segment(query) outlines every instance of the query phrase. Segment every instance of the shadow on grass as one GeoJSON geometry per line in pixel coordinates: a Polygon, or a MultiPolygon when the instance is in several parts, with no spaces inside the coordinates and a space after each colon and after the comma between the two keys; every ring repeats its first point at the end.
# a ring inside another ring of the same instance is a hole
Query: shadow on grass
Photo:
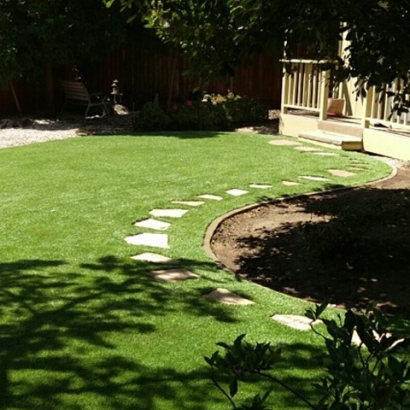
{"type": "Polygon", "coordinates": [[[388,311],[394,313],[402,313],[410,317],[410,306],[409,302],[410,284],[408,271],[410,242],[410,190],[401,188],[400,182],[395,188],[375,188],[371,186],[308,197],[302,197],[271,205],[270,219],[278,221],[264,229],[260,229],[251,235],[236,238],[236,245],[242,249],[237,261],[238,271],[245,274],[249,279],[279,291],[316,302],[327,300],[341,306],[353,308],[365,308],[372,302],[377,302],[388,311]]]}
{"type": "MultiPolygon", "coordinates": [[[[236,322],[235,318],[223,307],[183,290],[155,281],[147,272],[147,265],[143,263],[125,263],[112,256],[106,256],[91,264],[82,264],[77,271],[66,272],[70,267],[65,261],[23,260],[0,264],[0,301],[1,311],[0,340],[0,409],[66,409],[89,408],[153,409],[168,408],[164,403],[171,401],[178,404],[175,409],[208,409],[221,400],[210,389],[205,366],[185,371],[177,370],[184,366],[172,368],[162,365],[161,355],[170,353],[160,348],[163,329],[158,329],[154,319],[184,310],[196,318],[206,317],[226,323],[236,322]],[[152,367],[138,361],[132,351],[138,343],[150,343],[144,336],[158,331],[157,346],[147,346],[152,349],[158,349],[158,359],[152,367]]],[[[215,269],[213,264],[185,260],[184,264],[192,269],[215,269]]]]}

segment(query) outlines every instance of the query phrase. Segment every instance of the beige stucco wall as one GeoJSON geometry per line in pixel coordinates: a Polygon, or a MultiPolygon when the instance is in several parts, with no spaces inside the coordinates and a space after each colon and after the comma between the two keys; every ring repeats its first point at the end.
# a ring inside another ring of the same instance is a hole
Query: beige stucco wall
{"type": "Polygon", "coordinates": [[[377,154],[406,161],[410,161],[410,136],[399,135],[372,129],[364,129],[363,134],[363,145],[366,152],[377,154]]]}
{"type": "Polygon", "coordinates": [[[311,118],[299,115],[284,114],[282,113],[279,120],[279,134],[287,136],[298,137],[300,132],[310,132],[318,130],[318,118],[311,118]]]}

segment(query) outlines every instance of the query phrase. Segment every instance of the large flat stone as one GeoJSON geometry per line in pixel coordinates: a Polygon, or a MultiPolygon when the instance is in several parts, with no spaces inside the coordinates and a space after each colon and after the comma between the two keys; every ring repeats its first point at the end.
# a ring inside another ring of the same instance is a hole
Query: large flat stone
{"type": "Polygon", "coordinates": [[[226,193],[232,196],[240,196],[244,195],[248,193],[249,192],[241,189],[229,189],[231,190],[227,190],[226,193]]]}
{"type": "Polygon", "coordinates": [[[182,209],[154,209],[149,212],[150,215],[157,217],[164,217],[179,218],[183,216],[184,214],[188,212],[188,210],[182,209]]]}
{"type": "Polygon", "coordinates": [[[325,182],[326,181],[330,181],[330,179],[322,177],[314,176],[301,176],[299,177],[307,180],[316,181],[321,181],[325,182]]]}
{"type": "Polygon", "coordinates": [[[279,139],[277,140],[273,140],[269,141],[269,144],[276,146],[297,146],[301,144],[295,141],[283,140],[279,139]]]}
{"type": "Polygon", "coordinates": [[[306,152],[311,152],[320,151],[320,149],[312,147],[306,146],[295,146],[294,149],[299,151],[306,152]]]}
{"type": "Polygon", "coordinates": [[[134,245],[148,246],[169,249],[168,240],[168,234],[148,233],[139,234],[125,237],[125,241],[129,244],[134,245]]]}
{"type": "Polygon", "coordinates": [[[261,189],[267,189],[272,187],[272,185],[264,184],[250,184],[249,186],[250,188],[261,189]]]}
{"type": "Polygon", "coordinates": [[[131,259],[139,261],[157,263],[172,263],[176,262],[176,261],[170,258],[160,254],[159,254],[147,252],[132,256],[131,255],[131,259]]]}
{"type": "Polygon", "coordinates": [[[197,197],[210,200],[215,200],[219,201],[223,199],[221,196],[209,194],[203,194],[205,195],[200,195],[197,197]]]}
{"type": "Polygon", "coordinates": [[[212,299],[221,303],[232,305],[247,305],[254,304],[254,302],[235,294],[231,292],[226,289],[220,288],[219,288],[204,296],[205,297],[212,299]]]}
{"type": "Polygon", "coordinates": [[[295,186],[300,185],[299,183],[291,181],[282,181],[282,184],[286,186],[295,186]]]}
{"type": "Polygon", "coordinates": [[[335,176],[342,177],[350,177],[356,175],[356,173],[343,170],[335,169],[329,169],[328,172],[333,175],[335,176]]]}
{"type": "Polygon", "coordinates": [[[172,203],[177,204],[190,206],[194,207],[199,206],[205,203],[202,201],[172,201],[172,203]]]}
{"type": "Polygon", "coordinates": [[[306,331],[311,329],[310,324],[313,323],[311,324],[321,323],[321,320],[312,322],[312,320],[304,316],[294,315],[282,315],[278,314],[273,316],[272,315],[272,319],[280,323],[292,328],[303,331],[306,331]]]}
{"type": "Polygon", "coordinates": [[[139,221],[134,224],[134,226],[136,226],[144,228],[148,228],[156,230],[166,230],[171,224],[167,222],[155,220],[156,219],[144,219],[146,220],[139,221]]]}
{"type": "Polygon", "coordinates": [[[163,282],[175,282],[183,280],[193,279],[197,279],[200,277],[187,269],[165,269],[163,270],[154,270],[149,273],[158,281],[163,282]]]}

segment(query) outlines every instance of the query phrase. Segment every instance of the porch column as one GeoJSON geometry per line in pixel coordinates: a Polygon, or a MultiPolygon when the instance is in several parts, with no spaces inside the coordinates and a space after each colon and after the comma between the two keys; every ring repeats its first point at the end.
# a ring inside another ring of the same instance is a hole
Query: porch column
{"type": "Polygon", "coordinates": [[[329,93],[330,71],[331,70],[328,70],[324,71],[320,71],[320,85],[319,108],[319,121],[323,121],[327,119],[327,117],[328,97],[329,93]]]}
{"type": "Polygon", "coordinates": [[[368,118],[371,117],[373,101],[374,97],[374,87],[370,87],[367,91],[367,93],[365,99],[364,107],[362,117],[362,127],[365,128],[369,128],[370,124],[370,122],[368,118]]]}

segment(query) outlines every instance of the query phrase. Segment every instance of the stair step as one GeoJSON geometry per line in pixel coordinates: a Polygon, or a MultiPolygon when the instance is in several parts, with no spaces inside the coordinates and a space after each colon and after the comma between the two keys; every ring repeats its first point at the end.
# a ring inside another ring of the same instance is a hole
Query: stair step
{"type": "Polygon", "coordinates": [[[340,148],[344,150],[361,151],[363,148],[362,138],[354,136],[327,132],[321,131],[316,131],[312,132],[300,132],[298,138],[314,143],[340,148]]]}

